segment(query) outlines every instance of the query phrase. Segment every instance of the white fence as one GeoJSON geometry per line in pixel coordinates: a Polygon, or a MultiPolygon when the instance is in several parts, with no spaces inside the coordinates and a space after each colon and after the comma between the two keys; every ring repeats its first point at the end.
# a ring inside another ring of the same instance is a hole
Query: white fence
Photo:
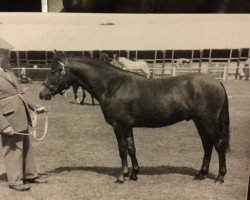
{"type": "MultiPolygon", "coordinates": [[[[188,65],[190,66],[180,68],[167,65],[161,66],[163,65],[153,65],[151,64],[149,68],[151,75],[152,78],[158,78],[176,76],[186,73],[194,73],[192,72],[201,73],[205,73],[209,74],[215,78],[219,80],[224,80],[233,79],[235,78],[235,74],[237,67],[235,63],[235,66],[234,66],[227,63],[220,63],[216,65],[204,65],[201,67],[193,65],[188,65]]],[[[38,80],[42,80],[46,77],[45,76],[50,69],[51,68],[25,68],[27,75],[30,76],[35,79],[34,77],[39,77],[38,80]]],[[[16,75],[20,75],[22,68],[13,68],[13,69],[16,74],[16,75]]],[[[242,66],[238,67],[239,73],[241,75],[244,68],[250,70],[249,67],[240,67],[242,66]]]]}

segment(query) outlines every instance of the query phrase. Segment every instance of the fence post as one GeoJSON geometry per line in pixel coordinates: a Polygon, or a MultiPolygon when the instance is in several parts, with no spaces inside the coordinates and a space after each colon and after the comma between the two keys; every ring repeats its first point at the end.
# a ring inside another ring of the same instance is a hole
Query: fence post
{"type": "Polygon", "coordinates": [[[41,1],[42,5],[42,12],[43,12],[47,13],[48,11],[48,4],[47,0],[43,0],[41,1]]]}
{"type": "Polygon", "coordinates": [[[223,81],[225,81],[227,76],[227,65],[225,63],[223,73],[223,81]]]}
{"type": "Polygon", "coordinates": [[[90,55],[92,59],[93,57],[93,51],[90,51],[90,55]]]}
{"type": "Polygon", "coordinates": [[[174,50],[172,50],[171,63],[171,73],[173,77],[173,75],[174,61],[174,50]]]}
{"type": "Polygon", "coordinates": [[[162,77],[163,77],[165,73],[165,69],[166,55],[166,50],[163,50],[163,56],[162,69],[162,77]]]}
{"type": "Polygon", "coordinates": [[[45,51],[45,62],[46,68],[48,65],[48,58],[47,51],[45,51]]]}
{"type": "MultiPolygon", "coordinates": [[[[16,51],[17,63],[17,68],[21,68],[20,67],[20,62],[19,51],[16,51]]],[[[20,77],[20,70],[19,69],[17,70],[18,72],[18,77],[20,77]]]]}
{"type": "Polygon", "coordinates": [[[155,50],[154,58],[153,67],[153,74],[154,78],[156,73],[155,72],[155,71],[157,67],[156,63],[158,62],[156,62],[157,56],[157,50],[155,50]]]}
{"type": "Polygon", "coordinates": [[[198,71],[200,74],[201,70],[202,64],[203,53],[203,49],[201,49],[200,52],[199,67],[198,71]]]}
{"type": "Polygon", "coordinates": [[[242,54],[242,49],[239,49],[238,58],[237,62],[237,66],[236,70],[235,79],[239,78],[238,77],[239,69],[241,56],[242,54]]]}
{"type": "Polygon", "coordinates": [[[193,64],[194,52],[194,50],[192,50],[191,61],[191,67],[193,64]]]}
{"type": "Polygon", "coordinates": [[[174,64],[174,50],[172,50],[172,54],[171,59],[172,63],[171,63],[173,68],[174,64]]]}
{"type": "Polygon", "coordinates": [[[29,67],[29,63],[27,51],[25,51],[25,55],[26,61],[27,66],[25,67],[29,67]]]}
{"type": "Polygon", "coordinates": [[[172,76],[176,76],[176,67],[172,67],[172,76]]]}

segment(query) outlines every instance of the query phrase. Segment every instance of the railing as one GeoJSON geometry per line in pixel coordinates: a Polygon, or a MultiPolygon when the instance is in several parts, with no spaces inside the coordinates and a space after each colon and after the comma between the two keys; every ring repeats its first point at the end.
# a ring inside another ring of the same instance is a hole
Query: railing
{"type": "MultiPolygon", "coordinates": [[[[237,66],[229,66],[228,62],[223,64],[221,62],[218,66],[216,65],[211,64],[207,67],[200,68],[199,66],[191,66],[179,68],[165,65],[163,68],[161,64],[157,66],[154,66],[150,65],[149,69],[152,76],[152,78],[160,78],[169,76],[169,77],[173,76],[177,76],[186,73],[194,72],[199,73],[205,73],[209,74],[215,78],[216,79],[220,80],[224,80],[224,81],[230,78],[230,76],[234,77],[237,66]],[[162,74],[162,71],[164,71],[164,74],[162,74]]],[[[51,68],[25,68],[27,76],[34,80],[44,80],[45,77],[50,69],[51,68]]],[[[22,68],[13,68],[14,73],[18,76],[20,75],[22,68]]],[[[244,69],[249,69],[250,72],[250,67],[244,67],[246,66],[242,67],[238,67],[240,75],[242,75],[244,69]]],[[[138,72],[139,69],[135,69],[134,72],[138,72]]]]}
{"type": "MultiPolygon", "coordinates": [[[[24,68],[26,71],[26,75],[32,79],[32,80],[43,81],[45,78],[47,74],[50,69],[51,68],[24,68]]],[[[12,68],[14,72],[17,76],[20,76],[21,70],[23,70],[23,68],[12,68]]]]}

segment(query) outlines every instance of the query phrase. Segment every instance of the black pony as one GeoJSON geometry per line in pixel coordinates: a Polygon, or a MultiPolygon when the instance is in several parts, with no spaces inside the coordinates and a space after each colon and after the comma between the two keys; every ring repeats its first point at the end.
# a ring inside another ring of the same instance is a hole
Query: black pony
{"type": "Polygon", "coordinates": [[[229,147],[229,111],[227,94],[223,85],[218,81],[205,74],[195,73],[187,74],[165,79],[148,79],[134,73],[126,71],[112,66],[111,64],[90,58],[69,58],[62,54],[55,53],[55,57],[51,64],[51,72],[46,79],[43,86],[40,91],[40,98],[48,100],[54,95],[60,93],[73,83],[77,83],[81,85],[99,101],[105,119],[113,128],[117,139],[122,165],[122,169],[121,174],[117,177],[117,182],[123,183],[125,177],[129,175],[127,156],[128,152],[132,162],[132,173],[129,178],[136,181],[139,169],[134,142],[133,131],[133,127],[161,127],[170,125],[185,120],[193,120],[199,132],[204,150],[204,157],[201,169],[195,178],[200,180],[205,178],[208,173],[210,160],[213,147],[217,150],[219,159],[219,173],[216,181],[224,182],[224,177],[227,172],[226,165],[226,152],[229,147]]]}

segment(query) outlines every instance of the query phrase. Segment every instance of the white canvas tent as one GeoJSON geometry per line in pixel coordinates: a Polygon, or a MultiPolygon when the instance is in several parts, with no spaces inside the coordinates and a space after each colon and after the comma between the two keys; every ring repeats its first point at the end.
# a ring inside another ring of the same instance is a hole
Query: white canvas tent
{"type": "Polygon", "coordinates": [[[9,50],[10,50],[14,49],[13,45],[9,43],[9,42],[4,39],[0,37],[0,49],[9,50]]]}
{"type": "Polygon", "coordinates": [[[86,50],[117,50],[121,49],[130,50],[192,49],[213,49],[250,48],[250,39],[249,35],[250,29],[250,15],[187,15],[183,14],[179,15],[161,14],[154,15],[150,14],[145,15],[135,14],[126,15],[124,14],[91,14],[49,13],[0,13],[0,36],[13,44],[15,50],[45,50],[49,51],[55,49],[68,51],[73,50],[77,51],[86,50]]]}

